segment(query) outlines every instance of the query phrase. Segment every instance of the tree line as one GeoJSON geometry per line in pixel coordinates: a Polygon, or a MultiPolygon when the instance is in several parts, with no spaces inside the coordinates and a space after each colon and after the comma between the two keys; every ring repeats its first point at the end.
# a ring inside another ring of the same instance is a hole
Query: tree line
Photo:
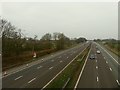
{"type": "Polygon", "coordinates": [[[2,52],[3,62],[3,66],[7,66],[18,63],[18,64],[26,61],[31,59],[33,57],[33,53],[36,52],[37,56],[39,57],[56,51],[65,49],[72,46],[82,42],[85,42],[86,40],[85,38],[81,38],[75,39],[77,38],[71,39],[63,34],[65,33],[54,32],[53,34],[49,33],[47,33],[40,38],[42,39],[36,39],[39,37],[36,35],[35,34],[34,38],[28,37],[26,37],[22,30],[16,27],[6,20],[1,18],[0,19],[0,37],[2,37],[2,52]]]}

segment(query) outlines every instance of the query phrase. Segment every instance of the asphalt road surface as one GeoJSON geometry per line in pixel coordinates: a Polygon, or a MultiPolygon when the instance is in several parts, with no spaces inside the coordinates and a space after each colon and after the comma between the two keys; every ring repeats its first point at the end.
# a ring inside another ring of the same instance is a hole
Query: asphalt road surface
{"type": "Polygon", "coordinates": [[[56,55],[52,55],[51,58],[47,59],[48,60],[43,60],[43,62],[36,64],[30,67],[19,71],[15,73],[14,73],[2,78],[2,88],[41,88],[47,84],[53,77],[54,79],[54,76],[60,72],[70,61],[74,59],[76,55],[77,55],[85,49],[89,44],[90,43],[86,43],[82,45],[79,45],[73,48],[61,53],[56,55]]]}
{"type": "MultiPolygon", "coordinates": [[[[104,54],[105,53],[107,52],[102,53],[104,52],[100,49],[101,47],[99,45],[95,43],[93,43],[91,47],[91,50],[87,59],[86,64],[83,71],[81,76],[77,85],[77,88],[118,88],[119,82],[118,83],[118,78],[115,77],[114,74],[112,67],[110,67],[108,63],[109,63],[103,55],[103,54],[107,56],[107,57],[112,58],[108,55],[104,54]],[[90,59],[90,55],[93,54],[95,55],[95,59],[90,59]],[[101,54],[97,54],[96,52],[98,49],[103,52],[99,53],[101,54]],[[96,46],[98,47],[99,46],[99,47],[100,48],[96,48],[96,46]]],[[[117,70],[119,69],[117,69],[116,72],[118,72],[117,70]]]]}

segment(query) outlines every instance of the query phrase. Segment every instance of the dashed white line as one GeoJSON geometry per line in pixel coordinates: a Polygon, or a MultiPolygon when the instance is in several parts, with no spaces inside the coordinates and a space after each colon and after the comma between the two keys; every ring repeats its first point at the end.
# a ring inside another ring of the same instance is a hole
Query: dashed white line
{"type": "Polygon", "coordinates": [[[97,64],[97,59],[96,62],[97,64]]]}
{"type": "Polygon", "coordinates": [[[60,63],[62,62],[64,61],[60,61],[60,63]]]}
{"type": "Polygon", "coordinates": [[[113,57],[113,56],[109,54],[107,50],[106,50],[98,44],[109,56],[119,65],[120,65],[116,59],[114,58],[113,57]]]}
{"type": "Polygon", "coordinates": [[[43,67],[44,66],[41,66],[37,67],[37,69],[39,69],[43,67]]]}
{"type": "Polygon", "coordinates": [[[61,58],[61,56],[58,57],[61,58]]]}
{"type": "Polygon", "coordinates": [[[50,67],[49,70],[53,68],[54,67],[50,67]]]}
{"type": "Polygon", "coordinates": [[[28,67],[28,64],[25,65],[28,67]]]}
{"type": "Polygon", "coordinates": [[[67,58],[68,58],[68,57],[67,56],[67,58]]]}
{"type": "Polygon", "coordinates": [[[99,80],[98,75],[97,77],[97,83],[99,80]]]}
{"type": "Polygon", "coordinates": [[[96,69],[98,69],[98,66],[96,66],[96,69]]]}
{"type": "Polygon", "coordinates": [[[54,62],[54,60],[51,60],[51,62],[54,62]]]}
{"type": "Polygon", "coordinates": [[[36,79],[37,78],[34,78],[27,83],[30,83],[36,79]]]}
{"type": "Polygon", "coordinates": [[[105,60],[105,57],[104,58],[105,60]]]}
{"type": "Polygon", "coordinates": [[[107,60],[106,63],[108,64],[107,60]]]}
{"type": "Polygon", "coordinates": [[[118,80],[115,81],[118,83],[119,87],[120,85],[120,84],[118,80]]]}
{"type": "Polygon", "coordinates": [[[23,77],[24,76],[20,76],[16,78],[14,79],[17,80],[23,77]]]}
{"type": "Polygon", "coordinates": [[[48,86],[53,80],[65,70],[76,58],[83,52],[86,48],[85,49],[81,51],[81,53],[80,53],[74,58],[73,59],[73,60],[68,63],[60,72],[56,75],[43,87],[42,88],[41,90],[42,90],[48,86]]]}
{"type": "Polygon", "coordinates": [[[110,67],[109,69],[112,71],[112,69],[110,67]]]}

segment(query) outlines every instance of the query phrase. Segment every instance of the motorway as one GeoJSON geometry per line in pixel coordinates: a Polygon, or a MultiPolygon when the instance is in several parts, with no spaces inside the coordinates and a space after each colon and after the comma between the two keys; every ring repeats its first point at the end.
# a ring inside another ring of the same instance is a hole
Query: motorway
{"type": "Polygon", "coordinates": [[[107,51],[105,52],[100,45],[94,42],[91,47],[91,48],[88,58],[86,60],[85,66],[82,68],[84,68],[83,71],[81,71],[78,81],[77,85],[76,83],[76,88],[118,88],[119,84],[118,75],[118,68],[117,68],[119,63],[116,63],[112,57],[107,53],[107,51]],[[91,54],[94,54],[95,55],[95,59],[92,59],[92,60],[89,58],[91,54]],[[99,54],[97,54],[96,51],[99,50],[102,52],[99,54]],[[96,47],[97,45],[97,49],[96,47]]]}
{"type": "Polygon", "coordinates": [[[43,87],[53,78],[71,61],[81,52],[89,45],[89,41],[88,43],[85,43],[81,45],[79,45],[75,47],[62,52],[62,53],[55,55],[55,54],[51,56],[50,57],[52,58],[47,58],[47,57],[43,59],[41,59],[42,62],[36,64],[30,67],[16,72],[9,75],[6,75],[8,76],[2,78],[2,88],[41,88],[43,87]]]}

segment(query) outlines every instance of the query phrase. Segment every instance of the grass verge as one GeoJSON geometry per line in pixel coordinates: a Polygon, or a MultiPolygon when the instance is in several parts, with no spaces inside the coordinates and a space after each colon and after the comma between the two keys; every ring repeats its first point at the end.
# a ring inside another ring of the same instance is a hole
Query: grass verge
{"type": "Polygon", "coordinates": [[[73,45],[64,49],[65,50],[55,50],[54,52],[48,53],[47,53],[44,55],[38,56],[37,54],[37,58],[34,58],[33,60],[33,55],[28,56],[23,58],[24,57],[19,57],[17,56],[14,58],[10,60],[6,60],[10,62],[6,62],[3,56],[2,60],[3,58],[2,62],[3,60],[2,65],[2,71],[5,71],[19,66],[33,62],[41,59],[42,58],[44,58],[53,54],[58,53],[62,51],[67,50],[71,48],[75,47],[79,44],[74,44],[76,45],[73,45]]]}
{"type": "Polygon", "coordinates": [[[113,48],[111,48],[107,45],[104,45],[106,48],[118,56],[120,56],[120,51],[117,50],[113,48]]]}
{"type": "Polygon", "coordinates": [[[89,46],[77,57],[76,58],[67,68],[54,79],[46,88],[64,88],[62,87],[67,88],[74,88],[74,87],[79,76],[79,74],[82,68],[86,58],[90,49],[90,46],[89,46]]]}

